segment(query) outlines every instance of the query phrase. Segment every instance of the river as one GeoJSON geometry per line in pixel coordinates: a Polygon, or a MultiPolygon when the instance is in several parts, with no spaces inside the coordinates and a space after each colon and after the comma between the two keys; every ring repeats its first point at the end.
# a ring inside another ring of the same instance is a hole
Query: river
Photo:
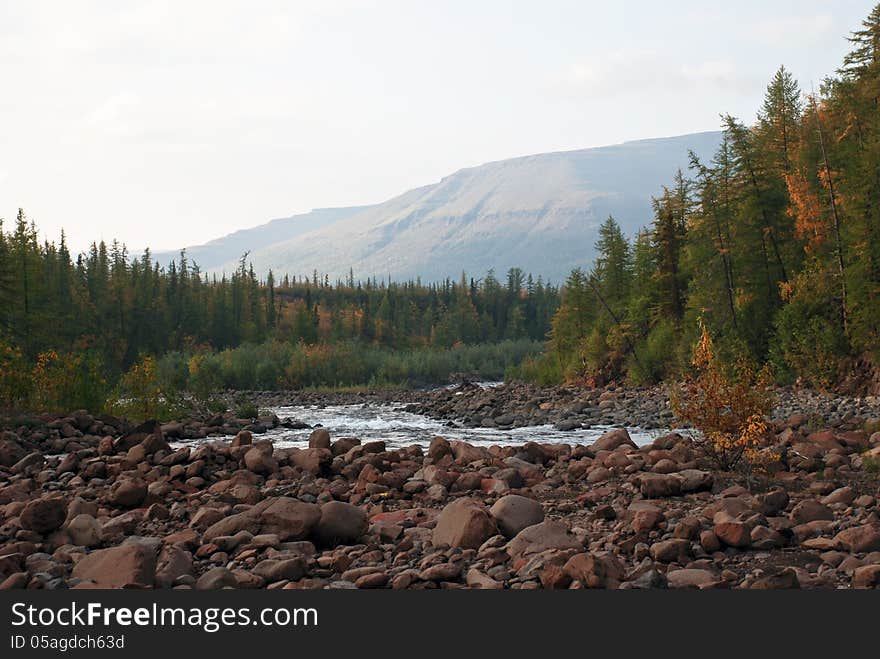
{"type": "MultiPolygon", "coordinates": [[[[320,425],[328,429],[333,437],[357,437],[363,442],[383,440],[389,449],[416,444],[427,447],[434,436],[441,436],[449,440],[462,440],[477,446],[504,445],[519,445],[529,441],[544,443],[590,444],[612,427],[600,426],[566,432],[560,431],[548,425],[516,428],[508,430],[492,428],[466,428],[420,415],[404,411],[403,405],[366,403],[357,405],[289,406],[270,408],[282,420],[289,418],[304,422],[313,427],[320,425]]],[[[278,426],[259,437],[273,440],[276,447],[307,447],[311,429],[295,430],[278,426]]],[[[650,443],[657,437],[669,431],[628,428],[631,438],[640,446],[650,443]]]]}

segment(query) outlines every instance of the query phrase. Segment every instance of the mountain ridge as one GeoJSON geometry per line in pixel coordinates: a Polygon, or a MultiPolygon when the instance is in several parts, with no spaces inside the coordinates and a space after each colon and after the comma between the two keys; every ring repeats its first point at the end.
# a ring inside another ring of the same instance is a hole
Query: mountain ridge
{"type": "Polygon", "coordinates": [[[651,221],[651,200],[672,178],[677,168],[687,168],[689,149],[703,159],[710,159],[720,142],[721,132],[710,131],[679,136],[636,140],[608,146],[525,155],[462,168],[433,183],[414,188],[378,204],[351,207],[318,209],[242,230],[186,250],[190,257],[209,273],[232,272],[245,251],[260,276],[272,269],[277,278],[284,274],[310,276],[314,270],[333,279],[345,278],[352,269],[358,279],[370,277],[437,281],[466,272],[480,276],[491,268],[500,273],[513,266],[554,281],[561,281],[574,266],[590,266],[598,225],[611,213],[629,236],[651,221]]]}

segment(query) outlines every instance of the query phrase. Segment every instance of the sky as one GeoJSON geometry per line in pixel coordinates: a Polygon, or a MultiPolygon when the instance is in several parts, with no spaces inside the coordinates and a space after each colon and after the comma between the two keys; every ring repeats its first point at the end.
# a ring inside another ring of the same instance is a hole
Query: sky
{"type": "Polygon", "coordinates": [[[565,0],[319,0],[225,0],[88,1],[0,0],[0,217],[11,223],[21,206],[47,239],[57,240],[63,227],[73,250],[85,249],[93,240],[121,240],[135,252],[147,246],[157,250],[199,244],[234,231],[314,208],[377,203],[466,167],[515,156],[717,129],[721,112],[753,120],[769,78],[784,63],[807,90],[837,68],[848,48],[845,38],[873,8],[872,0],[605,1],[565,0]]]}

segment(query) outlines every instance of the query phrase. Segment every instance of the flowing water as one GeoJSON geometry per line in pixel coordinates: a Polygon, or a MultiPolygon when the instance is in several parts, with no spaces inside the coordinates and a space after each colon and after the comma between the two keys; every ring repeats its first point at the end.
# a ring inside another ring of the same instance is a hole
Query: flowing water
{"type": "MultiPolygon", "coordinates": [[[[548,425],[516,428],[508,430],[489,428],[464,428],[455,424],[404,411],[403,405],[371,404],[367,403],[358,405],[292,406],[270,408],[282,420],[290,418],[315,426],[320,425],[328,429],[333,437],[358,437],[362,442],[384,440],[389,449],[416,444],[427,447],[433,437],[442,436],[449,440],[462,440],[477,446],[504,445],[519,445],[529,441],[544,443],[591,444],[612,426],[599,426],[567,432],[559,431],[548,425]]],[[[296,430],[280,427],[263,434],[259,438],[272,439],[277,447],[307,447],[311,429],[296,430]]],[[[628,428],[631,438],[640,446],[651,442],[665,431],[628,428]]]]}

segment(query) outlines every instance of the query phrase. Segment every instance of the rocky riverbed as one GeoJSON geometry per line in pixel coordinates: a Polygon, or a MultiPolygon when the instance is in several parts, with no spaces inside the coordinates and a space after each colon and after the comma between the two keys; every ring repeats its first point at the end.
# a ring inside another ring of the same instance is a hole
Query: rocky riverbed
{"type": "MultiPolygon", "coordinates": [[[[133,425],[121,419],[84,413],[6,421],[0,440],[0,588],[264,588],[523,589],[546,588],[872,588],[880,586],[879,431],[871,405],[857,399],[827,403],[794,395],[779,404],[772,448],[781,457],[774,473],[747,481],[739,474],[714,470],[697,441],[671,432],[638,447],[623,428],[609,431],[590,446],[531,442],[517,446],[479,446],[437,438],[428,445],[389,447],[384,442],[332,436],[325,427],[313,430],[307,448],[278,448],[260,434],[284,422],[271,414],[257,420],[237,419],[230,413],[172,423],[133,425]]],[[[592,422],[594,406],[603,414],[625,409],[631,395],[623,390],[542,392],[515,384],[501,390],[465,389],[416,394],[401,403],[474,425],[562,422],[564,413],[592,422]]]]}
{"type": "MultiPolygon", "coordinates": [[[[670,428],[675,418],[669,404],[669,392],[666,387],[634,388],[612,386],[594,389],[559,387],[541,387],[519,382],[488,384],[469,383],[429,390],[399,390],[332,393],[269,391],[247,392],[242,393],[264,408],[301,405],[397,404],[408,411],[470,427],[483,427],[505,429],[532,426],[551,425],[561,430],[574,430],[593,426],[616,425],[647,429],[670,428]]],[[[780,388],[775,393],[774,420],[783,421],[794,415],[804,415],[813,426],[829,425],[856,429],[867,420],[880,418],[880,396],[861,397],[836,395],[802,389],[780,388]]]]}

